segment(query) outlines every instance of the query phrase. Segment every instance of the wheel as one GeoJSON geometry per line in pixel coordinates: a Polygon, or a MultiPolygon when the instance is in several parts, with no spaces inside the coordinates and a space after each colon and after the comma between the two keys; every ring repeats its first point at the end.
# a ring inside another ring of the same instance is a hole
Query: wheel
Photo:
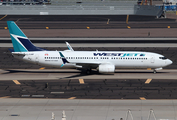
{"type": "Polygon", "coordinates": [[[91,74],[92,70],[91,69],[87,69],[86,72],[86,74],[91,74]]]}
{"type": "Polygon", "coordinates": [[[87,75],[91,74],[92,70],[91,72],[91,69],[82,69],[82,74],[87,74],[87,75]]]}
{"type": "Polygon", "coordinates": [[[91,71],[90,70],[86,70],[86,74],[91,74],[91,71]]]}

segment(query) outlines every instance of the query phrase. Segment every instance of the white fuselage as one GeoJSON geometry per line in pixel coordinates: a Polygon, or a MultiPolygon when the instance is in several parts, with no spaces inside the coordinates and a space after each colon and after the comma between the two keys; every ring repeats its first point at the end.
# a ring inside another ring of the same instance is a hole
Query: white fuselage
{"type": "MultiPolygon", "coordinates": [[[[61,68],[75,68],[79,67],[81,68],[85,65],[91,64],[91,68],[97,68],[99,64],[111,64],[115,66],[115,68],[153,68],[153,69],[157,68],[161,68],[171,64],[172,62],[171,60],[167,59],[160,59],[165,56],[155,53],[147,52],[127,51],[61,51],[62,53],[69,63],[67,63],[61,68]],[[97,65],[93,65],[93,63],[95,64],[97,65]]],[[[19,52],[19,56],[17,52],[13,52],[14,57],[30,62],[37,64],[42,65],[60,68],[63,63],[63,62],[59,53],[59,51],[37,51],[33,52],[19,52]],[[25,55],[20,55],[23,54],[25,55]]]]}

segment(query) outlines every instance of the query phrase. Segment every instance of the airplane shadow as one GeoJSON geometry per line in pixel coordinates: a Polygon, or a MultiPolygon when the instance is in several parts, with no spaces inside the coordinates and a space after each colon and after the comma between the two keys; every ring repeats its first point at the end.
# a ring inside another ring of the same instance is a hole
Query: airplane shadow
{"type": "MultiPolygon", "coordinates": [[[[27,70],[29,71],[25,70],[27,71],[23,70],[12,70],[8,69],[10,70],[4,70],[8,72],[2,73],[3,74],[19,73],[75,73],[75,75],[67,76],[68,77],[58,78],[59,79],[67,79],[80,77],[89,76],[95,75],[99,75],[103,77],[104,76],[111,76],[115,74],[116,73],[128,74],[126,73],[135,74],[142,73],[151,74],[153,75],[154,74],[153,71],[130,71],[132,70],[128,71],[116,71],[115,73],[107,74],[98,73],[97,71],[93,71],[89,74],[84,73],[78,70],[79,71],[52,71],[50,70],[46,71],[48,70],[42,71],[43,70],[35,71],[31,71],[27,70]]],[[[155,74],[169,73],[167,72],[162,72],[159,71],[155,74]]]]}
{"type": "Polygon", "coordinates": [[[1,74],[6,74],[17,73],[80,73],[80,71],[50,71],[52,70],[46,71],[41,71],[43,70],[37,71],[31,71],[27,70],[29,71],[21,70],[3,70],[8,72],[4,73],[1,74]]]}
{"type": "Polygon", "coordinates": [[[89,74],[85,74],[87,73],[80,72],[80,74],[70,76],[61,78],[58,79],[64,79],[73,78],[85,76],[99,75],[108,75],[106,74],[101,74],[96,71],[93,71],[89,74]]]}
{"type": "MultiPolygon", "coordinates": [[[[150,73],[154,74],[154,73],[152,72],[154,71],[117,71],[114,73],[150,73]]],[[[168,72],[163,72],[157,71],[157,73],[155,73],[156,74],[161,73],[170,73],[168,72]]]]}
{"type": "MultiPolygon", "coordinates": [[[[91,74],[87,74],[81,73],[79,74],[66,77],[60,78],[58,79],[65,79],[74,78],[88,76],[96,75],[105,76],[111,76],[115,74],[116,73],[121,73],[123,74],[126,73],[124,74],[129,73],[135,74],[136,72],[136,74],[141,73],[153,74],[151,75],[155,74],[151,71],[119,71],[114,73],[108,74],[103,74],[99,73],[96,71],[92,71],[92,73],[91,74]]],[[[156,74],[169,73],[167,72],[157,72],[156,74]]]]}

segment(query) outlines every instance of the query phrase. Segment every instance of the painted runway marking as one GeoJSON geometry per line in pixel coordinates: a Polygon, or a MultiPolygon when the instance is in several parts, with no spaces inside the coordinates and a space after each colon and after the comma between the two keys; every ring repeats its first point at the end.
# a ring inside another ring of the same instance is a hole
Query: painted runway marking
{"type": "Polygon", "coordinates": [[[79,79],[80,84],[84,84],[84,80],[83,79],[79,79]]]}
{"type": "Polygon", "coordinates": [[[4,19],[7,15],[6,15],[1,18],[0,19],[0,20],[4,19]]]}
{"type": "Polygon", "coordinates": [[[43,68],[38,68],[41,70],[45,69],[45,67],[41,67],[43,68]]]}
{"type": "Polygon", "coordinates": [[[18,85],[22,84],[17,80],[13,80],[14,83],[18,85]]]}
{"type": "Polygon", "coordinates": [[[138,97],[142,100],[146,100],[146,98],[142,97],[138,97]]]}
{"type": "Polygon", "coordinates": [[[71,98],[67,98],[70,99],[75,99],[77,97],[69,97],[71,98]]]}
{"type": "Polygon", "coordinates": [[[131,29],[131,27],[129,26],[126,27],[129,29],[131,29]]]}
{"type": "Polygon", "coordinates": [[[149,84],[150,83],[152,79],[147,79],[145,83],[145,84],[149,84]]]}
{"type": "Polygon", "coordinates": [[[147,70],[151,70],[151,68],[147,68],[147,70]]]}
{"type": "Polygon", "coordinates": [[[12,96],[3,96],[5,97],[0,97],[0,99],[9,98],[12,96]]]}

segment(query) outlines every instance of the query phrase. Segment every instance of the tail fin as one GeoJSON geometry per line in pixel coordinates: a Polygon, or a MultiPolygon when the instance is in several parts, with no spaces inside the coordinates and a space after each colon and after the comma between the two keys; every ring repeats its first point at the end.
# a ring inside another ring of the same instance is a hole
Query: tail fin
{"type": "Polygon", "coordinates": [[[32,43],[21,30],[16,24],[14,21],[7,21],[7,23],[8,27],[12,42],[14,48],[14,52],[21,52],[36,51],[42,51],[45,49],[39,48],[37,47],[32,44],[32,43]]]}

